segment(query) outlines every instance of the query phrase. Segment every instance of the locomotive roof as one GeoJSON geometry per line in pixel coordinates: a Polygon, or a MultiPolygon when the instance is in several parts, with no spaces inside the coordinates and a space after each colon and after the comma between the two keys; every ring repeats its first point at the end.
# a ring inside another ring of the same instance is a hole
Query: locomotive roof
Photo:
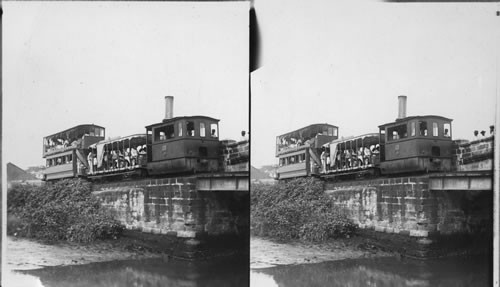
{"type": "Polygon", "coordinates": [[[68,131],[76,129],[87,126],[97,127],[99,128],[106,129],[102,126],[101,126],[94,124],[81,124],[76,126],[75,126],[71,128],[65,129],[65,130],[50,134],[51,135],[49,135],[45,137],[49,137],[64,133],[68,132],[68,131]]]}
{"type": "Polygon", "coordinates": [[[425,115],[421,116],[411,116],[399,119],[397,119],[393,122],[388,123],[381,125],[379,125],[379,128],[383,128],[397,123],[402,123],[407,122],[411,120],[418,119],[424,119],[435,118],[447,121],[452,121],[452,119],[441,116],[435,115],[425,115]]]}
{"type": "Polygon", "coordinates": [[[193,116],[186,116],[174,117],[170,119],[164,119],[162,122],[153,124],[146,126],[146,128],[156,127],[157,126],[162,125],[166,123],[175,122],[180,120],[197,119],[206,119],[214,121],[219,122],[219,119],[212,118],[212,117],[197,115],[193,116]]]}
{"type": "Polygon", "coordinates": [[[316,126],[326,126],[338,128],[339,127],[331,124],[325,123],[316,123],[318,124],[313,124],[297,129],[283,134],[278,136],[279,137],[280,137],[297,132],[301,130],[303,130],[316,126]]]}

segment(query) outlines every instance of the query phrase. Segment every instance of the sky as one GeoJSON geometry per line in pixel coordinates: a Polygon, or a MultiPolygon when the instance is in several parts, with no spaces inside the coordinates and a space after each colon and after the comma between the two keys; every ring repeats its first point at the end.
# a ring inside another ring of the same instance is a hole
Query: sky
{"type": "Polygon", "coordinates": [[[174,96],[174,116],[204,115],[220,119],[219,138],[239,139],[241,131],[249,129],[248,61],[249,39],[248,14],[249,2],[228,3],[102,2],[3,2],[3,163],[11,162],[23,168],[44,164],[42,157],[42,138],[49,135],[80,124],[97,124],[105,127],[107,138],[145,132],[145,126],[161,122],[165,113],[164,96],[174,96]]]}
{"type": "Polygon", "coordinates": [[[500,4],[495,3],[388,3],[373,1],[321,1],[276,0],[272,1],[254,1],[260,33],[261,53],[260,68],[252,73],[251,154],[252,165],[257,167],[269,164],[276,164],[275,151],[276,136],[315,123],[327,123],[339,126],[339,135],[344,137],[378,131],[378,126],[395,120],[398,112],[398,95],[407,95],[407,116],[434,114],[452,118],[453,138],[472,139],[473,130],[489,130],[489,126],[495,123],[495,110],[499,95],[498,91],[500,39],[500,17],[495,16],[500,4]]]}

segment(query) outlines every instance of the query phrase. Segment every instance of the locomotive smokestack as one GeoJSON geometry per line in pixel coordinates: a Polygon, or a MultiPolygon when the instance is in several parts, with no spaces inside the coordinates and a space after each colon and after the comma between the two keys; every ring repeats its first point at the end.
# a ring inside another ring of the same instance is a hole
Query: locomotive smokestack
{"type": "Polygon", "coordinates": [[[165,118],[163,119],[167,120],[173,118],[173,100],[174,100],[173,96],[165,96],[165,118]]]}
{"type": "Polygon", "coordinates": [[[399,106],[398,113],[398,119],[401,119],[406,117],[407,99],[407,97],[403,95],[399,96],[398,97],[399,106]]]}

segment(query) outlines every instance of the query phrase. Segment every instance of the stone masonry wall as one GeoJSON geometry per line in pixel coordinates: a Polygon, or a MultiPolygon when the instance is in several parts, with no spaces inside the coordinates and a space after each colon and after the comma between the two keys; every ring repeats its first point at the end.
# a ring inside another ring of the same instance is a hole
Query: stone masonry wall
{"type": "Polygon", "coordinates": [[[245,201],[246,197],[240,192],[217,192],[197,191],[196,186],[196,177],[191,177],[137,180],[103,184],[94,184],[93,189],[93,195],[101,199],[103,206],[109,208],[122,223],[130,230],[137,230],[148,233],[169,235],[186,238],[197,238],[205,236],[230,235],[241,235],[248,220],[248,215],[240,207],[245,201]]]}
{"type": "MultiPolygon", "coordinates": [[[[443,245],[451,247],[455,244],[448,239],[453,237],[457,238],[470,237],[491,232],[492,222],[492,193],[488,191],[429,191],[429,177],[424,175],[415,177],[383,178],[368,180],[333,182],[325,182],[325,193],[334,199],[338,208],[343,209],[348,215],[362,230],[369,231],[375,234],[392,234],[391,245],[401,244],[400,247],[418,257],[425,257],[435,253],[440,250],[444,251],[443,245]]],[[[398,250],[398,245],[392,247],[398,250]]]]}

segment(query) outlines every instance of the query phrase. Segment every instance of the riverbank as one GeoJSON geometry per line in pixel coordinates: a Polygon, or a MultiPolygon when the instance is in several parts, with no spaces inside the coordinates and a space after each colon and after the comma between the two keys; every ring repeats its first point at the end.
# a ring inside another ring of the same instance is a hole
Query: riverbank
{"type": "Polygon", "coordinates": [[[347,259],[371,258],[380,257],[388,257],[395,256],[395,254],[380,250],[363,237],[357,236],[332,240],[321,243],[306,243],[298,241],[281,242],[268,238],[252,236],[250,242],[250,269],[258,269],[272,267],[282,265],[291,265],[317,263],[329,261],[335,261],[347,259]]]}
{"type": "Polygon", "coordinates": [[[7,241],[5,263],[8,270],[29,270],[52,266],[79,265],[98,262],[132,259],[141,259],[161,257],[161,255],[156,253],[151,252],[136,244],[133,240],[125,239],[115,240],[97,241],[90,244],[83,244],[64,242],[51,245],[28,239],[22,238],[18,238],[11,236],[7,236],[7,241]]]}

